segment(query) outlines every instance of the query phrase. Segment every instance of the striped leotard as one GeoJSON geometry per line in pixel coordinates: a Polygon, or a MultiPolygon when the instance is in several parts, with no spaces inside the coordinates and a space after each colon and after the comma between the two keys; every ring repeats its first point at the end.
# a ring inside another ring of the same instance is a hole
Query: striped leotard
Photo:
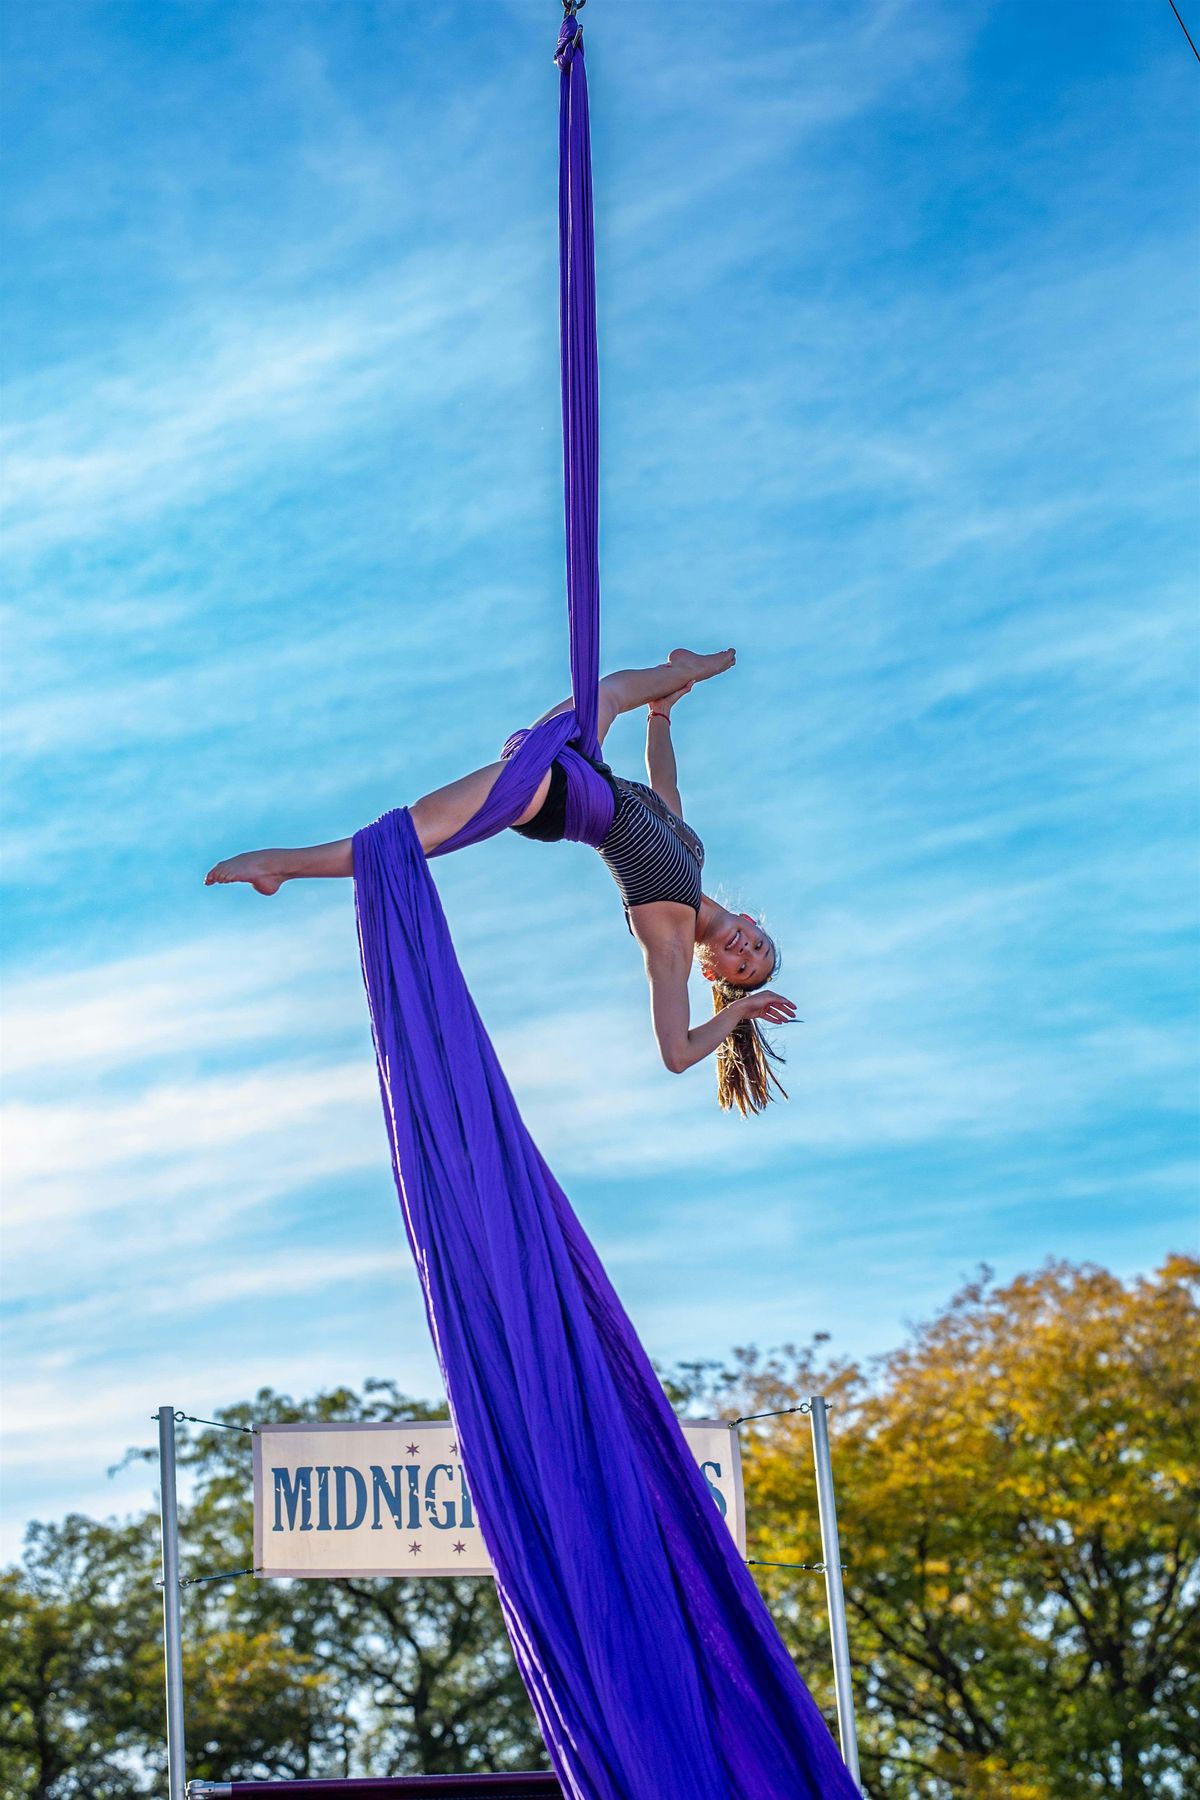
{"type": "Polygon", "coordinates": [[[634,906],[661,901],[675,901],[698,911],[702,894],[703,844],[695,832],[649,786],[614,776],[616,807],[613,823],[598,851],[613,877],[627,911],[634,906]]]}
{"type": "MultiPolygon", "coordinates": [[[[699,836],[648,786],[613,775],[605,764],[594,764],[613,787],[615,806],[613,822],[598,851],[615,880],[627,913],[632,906],[672,900],[698,911],[701,902],[704,849],[699,836]]],[[[565,776],[557,763],[552,766],[550,791],[539,813],[525,825],[514,827],[520,834],[541,841],[558,841],[563,837],[565,776]]]]}

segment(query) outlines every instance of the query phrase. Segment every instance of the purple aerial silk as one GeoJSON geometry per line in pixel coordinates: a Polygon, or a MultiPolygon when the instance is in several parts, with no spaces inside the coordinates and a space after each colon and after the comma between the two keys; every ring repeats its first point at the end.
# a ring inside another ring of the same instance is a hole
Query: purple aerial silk
{"type": "Polygon", "coordinates": [[[354,846],[359,934],[396,1182],[467,1472],[515,1653],[565,1793],[589,1800],[729,1800],[735,1796],[851,1796],[855,1793],[823,1720],[804,1688],[694,1461],[659,1382],[585,1234],[525,1127],[459,968],[439,898],[407,811],[400,809],[356,836],[354,846]]]}
{"type": "MultiPolygon", "coordinates": [[[[354,865],[359,937],[396,1183],[466,1468],[515,1653],[564,1793],[576,1800],[850,1800],[856,1792],[821,1716],[801,1682],[686,1444],[659,1382],[567,1199],[530,1138],[463,978],[434,883],[407,810],[397,810],[355,836],[354,865]]],[[[596,354],[586,84],[576,21],[567,19],[560,40],[563,396],[567,546],[574,708],[522,734],[486,806],[442,851],[477,841],[519,818],[556,754],[568,769],[569,830],[584,841],[599,842],[607,784],[595,772],[599,619],[596,550],[596,354]]]]}
{"type": "Polygon", "coordinates": [[[572,687],[584,754],[598,755],[597,723],[599,672],[598,457],[598,364],[596,334],[594,239],[588,95],[581,26],[570,14],[562,23],[555,58],[560,70],[559,197],[561,393],[564,453],[564,499],[568,610],[572,687]]]}
{"type": "MultiPolygon", "coordinates": [[[[574,746],[580,735],[579,709],[572,707],[512,736],[503,747],[504,767],[483,805],[462,828],[430,853],[439,856],[478,842],[514,824],[530,804],[541,781],[555,760],[562,764],[567,780],[565,837],[595,846],[602,843],[612,822],[615,802],[611,785],[574,746]]],[[[598,640],[598,610],[595,631],[598,640]]]]}

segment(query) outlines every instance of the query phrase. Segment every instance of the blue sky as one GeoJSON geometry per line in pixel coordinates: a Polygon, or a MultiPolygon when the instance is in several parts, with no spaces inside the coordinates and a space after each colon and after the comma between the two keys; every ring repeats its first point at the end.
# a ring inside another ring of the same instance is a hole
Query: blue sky
{"type": "MultiPolygon", "coordinates": [[[[597,0],[588,8],[600,290],[605,661],[655,661],[676,643],[739,646],[738,670],[677,710],[682,791],[719,897],[766,913],[805,1023],[788,1033],[790,1103],[751,1123],[717,1113],[710,1067],[672,1078],[656,1062],[639,964],[603,865],[585,848],[498,840],[437,865],[464,966],[535,1135],[576,1202],[652,1354],[669,1361],[829,1332],[844,1355],[883,1351],[983,1259],[1007,1275],[1056,1254],[1138,1271],[1196,1235],[1197,66],[1164,0],[774,2],[597,0]]],[[[347,885],[204,891],[208,864],[242,847],[328,839],[478,763],[566,688],[556,338],[556,7],[547,4],[56,5],[7,14],[5,1075],[5,1552],[28,1517],[132,1507],[150,1495],[145,1468],[105,1475],[162,1400],[202,1413],[268,1384],[297,1392],[383,1373],[429,1395],[437,1379],[389,1178],[347,885]]],[[[609,742],[616,766],[638,773],[641,726],[626,721],[609,742]]]]}

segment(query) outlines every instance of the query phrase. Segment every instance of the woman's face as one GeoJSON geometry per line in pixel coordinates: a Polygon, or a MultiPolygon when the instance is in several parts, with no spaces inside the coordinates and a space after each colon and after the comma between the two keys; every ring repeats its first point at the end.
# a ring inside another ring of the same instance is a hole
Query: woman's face
{"type": "Polygon", "coordinates": [[[720,923],[714,926],[705,941],[701,954],[701,962],[706,973],[737,986],[755,987],[769,978],[775,967],[777,952],[772,939],[749,915],[726,913],[720,923]]]}

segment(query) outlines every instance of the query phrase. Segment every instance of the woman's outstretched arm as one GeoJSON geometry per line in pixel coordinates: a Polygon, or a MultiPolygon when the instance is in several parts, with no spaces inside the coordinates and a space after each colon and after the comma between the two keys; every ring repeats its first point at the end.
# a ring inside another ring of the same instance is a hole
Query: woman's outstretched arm
{"type": "MultiPolygon", "coordinates": [[[[205,878],[206,885],[247,882],[264,894],[274,894],[285,880],[301,878],[347,878],[353,875],[352,838],[345,838],[325,844],[293,849],[267,849],[245,853],[216,864],[205,878]]],[[[484,804],[505,764],[497,761],[415,801],[409,810],[422,849],[429,855],[460,829],[484,804]]],[[[534,817],[546,798],[551,780],[548,771],[517,824],[534,817]]]]}
{"type": "Polygon", "coordinates": [[[682,806],[678,786],[677,764],[671,733],[670,713],[676,702],[689,692],[692,684],[651,705],[647,717],[646,764],[650,786],[676,815],[682,818],[682,806]]]}
{"type": "Polygon", "coordinates": [[[754,1019],[773,1024],[789,1023],[795,1018],[795,1004],[767,988],[749,992],[726,1005],[721,1012],[693,1027],[690,1022],[690,1007],[687,983],[690,960],[676,943],[645,947],[646,967],[650,990],[653,1029],[664,1065],[673,1073],[682,1073],[715,1052],[744,1020],[754,1019]]]}

